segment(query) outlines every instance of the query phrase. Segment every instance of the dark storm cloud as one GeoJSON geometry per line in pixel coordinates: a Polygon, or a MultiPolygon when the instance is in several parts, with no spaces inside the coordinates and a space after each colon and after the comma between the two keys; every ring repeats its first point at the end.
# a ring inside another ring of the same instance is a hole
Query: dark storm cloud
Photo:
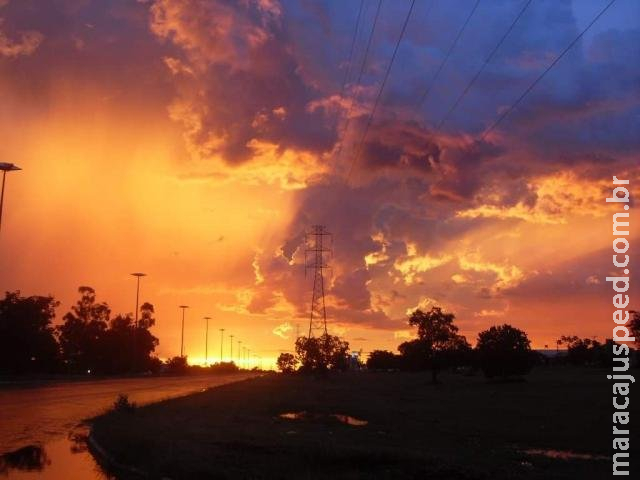
{"type": "MultiPolygon", "coordinates": [[[[586,297],[607,298],[614,295],[610,282],[606,282],[606,277],[615,276],[624,276],[623,270],[612,266],[612,249],[596,251],[584,256],[569,260],[558,265],[552,270],[539,271],[513,288],[506,289],[503,293],[508,297],[534,300],[542,298],[560,300],[575,297],[586,297]]],[[[632,254],[628,268],[632,271],[639,271],[640,263],[632,254]]],[[[631,284],[630,298],[637,297],[638,287],[631,284]]],[[[634,308],[633,304],[628,308],[634,308]]],[[[623,258],[622,254],[619,258],[623,258]]]]}
{"type": "Polygon", "coordinates": [[[167,40],[183,48],[184,56],[169,61],[180,62],[189,74],[175,76],[179,94],[173,113],[174,119],[182,122],[188,130],[187,138],[194,152],[205,158],[219,153],[228,163],[242,163],[253,157],[252,140],[275,144],[282,150],[289,148],[320,153],[330,150],[335,140],[335,134],[325,118],[323,110],[310,111],[306,105],[318,95],[315,87],[307,82],[300,72],[292,41],[283,25],[280,5],[276,2],[204,2],[200,0],[168,1],[156,1],[151,9],[152,16],[151,27],[160,39],[167,40]]]}

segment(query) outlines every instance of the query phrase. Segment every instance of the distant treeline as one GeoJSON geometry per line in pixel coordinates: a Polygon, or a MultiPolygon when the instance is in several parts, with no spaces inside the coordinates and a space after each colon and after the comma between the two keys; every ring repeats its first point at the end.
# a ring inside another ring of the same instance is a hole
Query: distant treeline
{"type": "MultiPolygon", "coordinates": [[[[532,350],[526,332],[507,324],[495,326],[479,333],[475,348],[471,348],[464,337],[457,335],[457,327],[453,326],[454,315],[443,311],[436,306],[428,312],[416,311],[409,317],[409,324],[418,327],[417,338],[398,345],[399,354],[382,350],[376,350],[371,353],[366,363],[367,368],[378,370],[403,370],[407,371],[432,370],[434,381],[438,371],[445,368],[456,368],[470,373],[479,368],[488,378],[518,376],[528,373],[535,364],[568,364],[579,366],[611,367],[613,363],[613,340],[607,340],[604,344],[594,339],[572,336],[562,336],[556,343],[567,348],[550,356],[532,350]]],[[[640,340],[640,314],[632,310],[633,319],[630,326],[640,340]]]]}
{"type": "MultiPolygon", "coordinates": [[[[456,316],[436,306],[427,311],[416,310],[408,317],[408,324],[417,329],[416,338],[402,343],[398,347],[399,354],[384,350],[373,350],[366,362],[366,368],[374,370],[432,371],[432,381],[437,382],[439,372],[445,369],[454,369],[470,373],[480,369],[489,378],[497,377],[502,378],[526,375],[535,364],[555,363],[569,363],[575,365],[590,365],[608,367],[612,365],[612,341],[601,343],[594,339],[583,339],[576,336],[562,336],[556,344],[566,346],[566,353],[550,358],[532,350],[527,335],[524,331],[507,324],[493,326],[479,333],[475,348],[471,347],[464,336],[460,335],[454,321],[456,316]]],[[[349,345],[337,337],[325,335],[318,338],[299,337],[296,343],[296,354],[282,353],[278,359],[278,368],[284,373],[347,369],[350,365],[347,354],[349,345]]],[[[632,310],[631,330],[640,338],[640,315],[632,310]]]]}
{"type": "Polygon", "coordinates": [[[0,301],[0,374],[83,373],[110,374],[159,370],[162,363],[153,353],[159,342],[149,331],[155,323],[154,306],[144,302],[140,308],[137,326],[132,314],[120,314],[113,316],[107,303],[97,302],[94,288],[83,286],[78,289],[80,299],[63,318],[63,324],[54,327],[55,311],[59,304],[52,296],[39,296],[21,297],[19,291],[6,293],[5,298],[0,301]]]}

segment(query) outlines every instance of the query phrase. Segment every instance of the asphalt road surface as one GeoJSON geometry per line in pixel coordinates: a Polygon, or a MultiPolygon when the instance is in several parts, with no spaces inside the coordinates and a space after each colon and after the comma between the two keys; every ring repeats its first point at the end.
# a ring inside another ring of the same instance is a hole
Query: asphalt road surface
{"type": "Polygon", "coordinates": [[[0,389],[0,454],[12,451],[28,445],[42,445],[65,436],[81,421],[102,413],[111,406],[119,394],[127,394],[130,400],[140,405],[186,394],[255,376],[251,373],[240,374],[172,377],[150,377],[52,383],[39,386],[19,386],[3,385],[0,389]]]}

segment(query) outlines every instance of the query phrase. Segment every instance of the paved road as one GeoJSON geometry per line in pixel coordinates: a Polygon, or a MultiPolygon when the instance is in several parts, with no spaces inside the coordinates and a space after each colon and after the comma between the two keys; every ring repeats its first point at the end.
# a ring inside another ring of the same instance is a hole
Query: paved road
{"type": "Polygon", "coordinates": [[[132,401],[142,404],[182,395],[250,377],[256,374],[234,374],[232,375],[217,375],[178,377],[159,377],[116,379],[80,382],[65,382],[30,388],[19,388],[3,387],[0,391],[0,453],[12,451],[24,446],[34,444],[43,444],[64,436],[81,421],[101,413],[111,406],[119,393],[127,394],[132,401]]]}

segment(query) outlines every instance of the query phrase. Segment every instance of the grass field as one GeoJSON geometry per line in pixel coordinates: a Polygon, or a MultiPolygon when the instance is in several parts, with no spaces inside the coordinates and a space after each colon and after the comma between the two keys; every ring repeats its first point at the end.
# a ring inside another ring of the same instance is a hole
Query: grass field
{"type": "MultiPolygon", "coordinates": [[[[428,373],[346,373],[322,379],[272,374],[136,409],[133,413],[111,413],[94,420],[93,437],[120,461],[149,472],[152,478],[190,479],[205,478],[379,479],[392,478],[449,479],[603,479],[611,475],[611,385],[602,369],[539,368],[520,383],[490,383],[480,376],[442,375],[442,384],[432,386],[428,373]],[[597,456],[593,458],[561,459],[523,452],[530,449],[567,451],[597,456]],[[368,423],[364,425],[347,425],[331,414],[348,415],[368,423]],[[281,418],[282,413],[308,412],[302,419],[281,418]]],[[[632,395],[632,423],[640,418],[632,395]]],[[[639,440],[636,434],[632,446],[639,440]]]]}

